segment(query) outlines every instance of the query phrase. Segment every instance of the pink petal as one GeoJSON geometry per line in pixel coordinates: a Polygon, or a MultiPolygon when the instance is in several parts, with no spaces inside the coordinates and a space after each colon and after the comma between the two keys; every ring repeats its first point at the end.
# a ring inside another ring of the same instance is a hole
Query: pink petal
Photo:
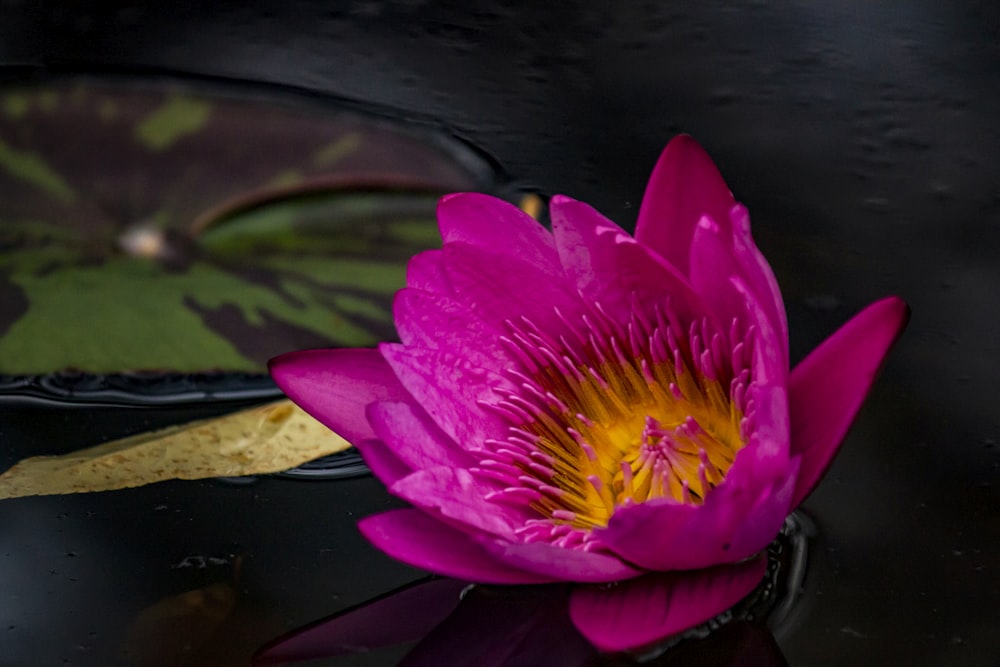
{"type": "Polygon", "coordinates": [[[657,162],[648,183],[638,218],[635,237],[639,242],[655,251],[685,275],[689,275],[689,251],[698,221],[706,215],[726,229],[729,225],[729,211],[735,202],[719,171],[706,152],[690,136],[680,135],[671,140],[657,162]]]}
{"type": "Polygon", "coordinates": [[[259,665],[300,661],[368,651],[372,649],[415,641],[422,638],[458,606],[461,592],[469,584],[452,579],[430,579],[400,589],[294,631],[269,643],[255,654],[252,664],[259,665]]]}
{"type": "Polygon", "coordinates": [[[416,470],[438,466],[445,466],[457,468],[468,468],[474,465],[474,459],[447,437],[422,409],[410,403],[398,402],[380,402],[371,404],[367,408],[368,419],[376,434],[394,454],[410,468],[416,470]]]}
{"type": "Polygon", "coordinates": [[[606,528],[594,531],[602,544],[626,561],[644,569],[655,571],[686,570],[739,561],[766,547],[777,534],[789,509],[795,477],[793,463],[792,467],[774,470],[769,481],[753,479],[741,484],[727,482],[711,492],[702,506],[684,505],[671,500],[654,500],[618,509],[611,518],[606,528]]]}
{"type": "Polygon", "coordinates": [[[582,582],[606,582],[633,578],[642,574],[642,570],[630,566],[615,556],[594,551],[585,551],[577,549],[569,549],[544,542],[522,543],[513,543],[501,540],[485,540],[481,542],[485,550],[500,561],[522,569],[565,581],[582,582]]]}
{"type": "MultiPolygon", "coordinates": [[[[766,271],[771,278],[770,270],[754,246],[737,249],[734,239],[725,235],[721,227],[706,216],[696,226],[690,252],[690,280],[694,289],[715,314],[718,322],[729,324],[735,316],[740,319],[744,332],[750,325],[755,325],[763,341],[774,346],[776,362],[781,369],[782,383],[788,367],[788,340],[783,305],[779,300],[775,307],[774,296],[761,272],[766,271]],[[758,256],[763,265],[756,264],[758,256]]],[[[733,345],[740,341],[729,341],[733,345]]]]}
{"type": "Polygon", "coordinates": [[[816,485],[831,462],[852,423],[888,352],[904,328],[909,318],[909,307],[899,297],[889,297],[872,304],[849,321],[811,353],[791,372],[789,387],[792,453],[802,455],[801,466],[793,499],[793,508],[799,505],[816,485]]]}
{"type": "Polygon", "coordinates": [[[566,273],[587,300],[600,304],[611,317],[625,322],[635,302],[653,307],[669,298],[672,308],[684,325],[707,314],[705,307],[685,278],[648,248],[640,244],[623,230],[588,205],[563,196],[555,196],[551,201],[550,210],[555,238],[561,261],[566,273]]]}
{"type": "Polygon", "coordinates": [[[606,528],[594,531],[602,544],[626,561],[648,570],[656,571],[698,568],[741,560],[764,548],[776,535],[790,509],[798,462],[789,457],[789,419],[784,387],[753,385],[750,394],[756,404],[756,425],[747,446],[739,452],[723,484],[715,489],[701,506],[688,505],[667,499],[651,501],[617,509],[606,528]]]}
{"type": "Polygon", "coordinates": [[[413,469],[399,458],[383,441],[376,439],[365,439],[355,443],[365,462],[375,476],[388,487],[412,473],[413,469]]]}
{"type": "Polygon", "coordinates": [[[406,564],[441,575],[479,583],[516,584],[551,583],[552,578],[524,571],[497,561],[488,554],[466,534],[443,524],[414,509],[399,509],[368,517],[360,521],[358,526],[363,535],[375,546],[390,556],[406,564]]]}
{"type": "Polygon", "coordinates": [[[437,215],[442,237],[445,243],[457,242],[480,247],[495,253],[505,253],[522,261],[541,266],[555,266],[558,262],[551,234],[537,221],[517,207],[503,200],[481,193],[458,193],[443,197],[438,204],[437,215]]]}
{"type": "Polygon", "coordinates": [[[525,509],[507,504],[490,502],[485,496],[498,490],[496,486],[479,480],[466,470],[443,467],[437,467],[418,471],[402,479],[389,488],[391,493],[409,502],[429,516],[464,532],[483,532],[509,539],[515,539],[515,531],[528,517],[525,509]]]}
{"type": "Polygon", "coordinates": [[[741,274],[757,296],[759,301],[769,313],[769,319],[774,320],[776,330],[787,346],[788,332],[787,320],[783,301],[778,283],[769,264],[752,239],[749,213],[743,205],[737,204],[730,211],[736,257],[742,268],[741,274]]]}
{"type": "Polygon", "coordinates": [[[551,332],[559,331],[564,325],[554,310],[556,306],[571,315],[579,310],[577,291],[568,281],[558,261],[543,266],[508,254],[459,243],[448,243],[444,247],[446,273],[454,291],[453,298],[465,304],[485,322],[497,329],[506,329],[506,321],[520,322],[522,317],[526,317],[543,330],[551,332]]]}
{"type": "Polygon", "coordinates": [[[415,255],[409,262],[407,266],[406,283],[408,287],[446,295],[451,294],[452,289],[444,270],[444,254],[440,249],[426,251],[415,255]]]}
{"type": "Polygon", "coordinates": [[[404,344],[432,349],[457,349],[462,351],[464,357],[475,365],[487,368],[504,368],[512,364],[510,356],[498,339],[508,331],[502,331],[486,323],[467,306],[451,297],[411,288],[404,288],[397,293],[393,303],[394,318],[400,339],[404,344]]]}
{"type": "Polygon", "coordinates": [[[472,450],[482,449],[486,439],[501,437],[507,433],[508,424],[495,413],[483,407],[483,403],[494,403],[498,400],[493,387],[510,387],[509,383],[496,373],[476,366],[455,352],[403,346],[396,344],[381,344],[380,350],[396,376],[413,398],[442,430],[463,449],[472,450]]]}
{"type": "Polygon", "coordinates": [[[580,632],[602,651],[613,652],[647,647],[711,619],[733,606],[750,593],[762,581],[768,560],[762,555],[748,562],[686,572],[659,572],[615,584],[580,586],[573,589],[570,596],[570,617],[580,632]]]}
{"type": "Polygon", "coordinates": [[[375,436],[365,416],[365,406],[374,401],[407,399],[408,395],[378,351],[373,349],[322,349],[287,353],[271,360],[268,365],[271,376],[288,397],[319,421],[350,442],[355,443],[375,436]]]}

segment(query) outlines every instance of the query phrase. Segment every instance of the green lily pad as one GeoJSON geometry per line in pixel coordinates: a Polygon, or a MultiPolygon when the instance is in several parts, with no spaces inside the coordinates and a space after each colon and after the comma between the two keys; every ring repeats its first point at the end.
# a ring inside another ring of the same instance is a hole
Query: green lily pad
{"type": "Polygon", "coordinates": [[[446,191],[488,188],[490,175],[457,146],[446,146],[438,136],[324,106],[217,95],[169,84],[141,87],[77,80],[0,91],[0,375],[33,375],[72,370],[95,374],[141,370],[181,372],[227,371],[262,372],[267,359],[284,351],[319,346],[365,346],[393,337],[390,297],[404,282],[406,261],[414,254],[439,243],[434,216],[435,200],[446,191]]]}

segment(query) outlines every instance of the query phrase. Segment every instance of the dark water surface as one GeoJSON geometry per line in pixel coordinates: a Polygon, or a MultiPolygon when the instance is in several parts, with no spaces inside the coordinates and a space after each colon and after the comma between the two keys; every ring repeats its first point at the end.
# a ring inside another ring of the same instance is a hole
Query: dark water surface
{"type": "MultiPolygon", "coordinates": [[[[817,527],[803,599],[776,639],[791,665],[1000,664],[1000,418],[997,383],[1000,373],[1000,124],[1000,11],[993,2],[701,3],[693,13],[684,3],[638,3],[623,11],[592,2],[532,9],[508,1],[479,12],[423,2],[255,3],[252,8],[39,10],[14,2],[0,7],[0,60],[12,80],[60,69],[161,71],[290,86],[380,106],[402,117],[432,119],[488,154],[516,186],[581,198],[624,225],[631,225],[651,166],[668,139],[679,130],[693,134],[712,154],[735,193],[750,208],[759,245],[775,269],[788,308],[793,360],[801,357],[863,305],[891,292],[907,299],[914,313],[829,476],[803,507],[817,527]]],[[[368,599],[421,576],[373,551],[352,527],[357,519],[395,504],[371,477],[323,484],[267,477],[251,484],[175,482],[108,494],[11,500],[0,502],[0,665],[107,665],[127,641],[150,650],[144,664],[185,664],[170,651],[197,644],[202,665],[242,664],[253,647],[280,632],[368,599]],[[156,601],[208,586],[197,604],[158,608],[200,610],[149,634],[135,619],[156,601]]],[[[150,408],[58,408],[26,403],[1,408],[0,468],[41,450],[53,453],[233,408],[222,404],[150,408]]],[[[376,652],[345,664],[392,664],[400,654],[376,652]]]]}

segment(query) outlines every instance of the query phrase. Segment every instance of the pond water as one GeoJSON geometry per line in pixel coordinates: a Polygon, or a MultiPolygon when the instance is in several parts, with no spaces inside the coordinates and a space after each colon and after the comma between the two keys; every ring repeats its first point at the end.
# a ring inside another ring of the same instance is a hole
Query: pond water
{"type": "MultiPolygon", "coordinates": [[[[564,193],[591,203],[613,220],[631,226],[649,169],[670,135],[691,132],[712,154],[739,200],[749,206],[758,243],[774,268],[787,305],[793,363],[865,304],[890,293],[910,303],[914,319],[891,356],[830,472],[801,510],[815,526],[802,596],[772,636],[788,665],[999,664],[996,619],[1000,617],[1000,456],[996,380],[1000,375],[1000,206],[999,15],[990,3],[913,1],[874,6],[845,3],[705,3],[696,11],[670,4],[614,10],[579,2],[572,11],[504,3],[479,13],[413,3],[352,3],[337,11],[313,2],[171,12],[151,10],[59,10],[40,16],[15,3],[0,8],[0,57],[6,82],[18,83],[63,69],[178,74],[293,87],[372,105],[391,118],[417,120],[475,146],[516,190],[564,193]]],[[[0,501],[0,665],[110,665],[128,648],[138,664],[244,665],[251,651],[282,632],[353,606],[423,577],[371,549],[353,527],[358,518],[399,505],[370,476],[319,482],[266,476],[247,481],[172,482],[103,494],[0,501]]],[[[153,406],[72,405],[5,399],[0,410],[0,468],[30,454],[61,452],[166,425],[230,411],[250,400],[191,401],[153,406]]],[[[406,650],[381,649],[328,664],[393,665],[406,650]]],[[[728,631],[722,646],[774,646],[752,626],[728,631]]],[[[713,665],[711,647],[684,660],[713,665]]]]}

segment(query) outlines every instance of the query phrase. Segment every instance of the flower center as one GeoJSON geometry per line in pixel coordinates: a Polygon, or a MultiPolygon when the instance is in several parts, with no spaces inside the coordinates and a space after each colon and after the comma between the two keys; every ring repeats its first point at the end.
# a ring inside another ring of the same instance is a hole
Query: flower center
{"type": "Polygon", "coordinates": [[[750,380],[747,346],[754,336],[753,329],[739,337],[740,325],[733,321],[729,337],[716,331],[707,319],[694,323],[680,336],[676,320],[657,307],[649,318],[636,303],[624,329],[606,316],[599,306],[576,327],[565,321],[572,334],[554,339],[527,320],[509,324],[511,334],[501,340],[521,362],[521,368],[507,371],[517,390],[496,390],[502,400],[491,406],[511,423],[508,438],[491,442],[477,472],[501,481],[507,488],[492,495],[494,500],[527,504],[545,518],[540,522],[530,521],[524,530],[550,532],[553,526],[584,530],[605,525],[618,507],[657,498],[669,498],[682,503],[700,504],[721,483],[746,439],[746,393],[750,380]]]}

